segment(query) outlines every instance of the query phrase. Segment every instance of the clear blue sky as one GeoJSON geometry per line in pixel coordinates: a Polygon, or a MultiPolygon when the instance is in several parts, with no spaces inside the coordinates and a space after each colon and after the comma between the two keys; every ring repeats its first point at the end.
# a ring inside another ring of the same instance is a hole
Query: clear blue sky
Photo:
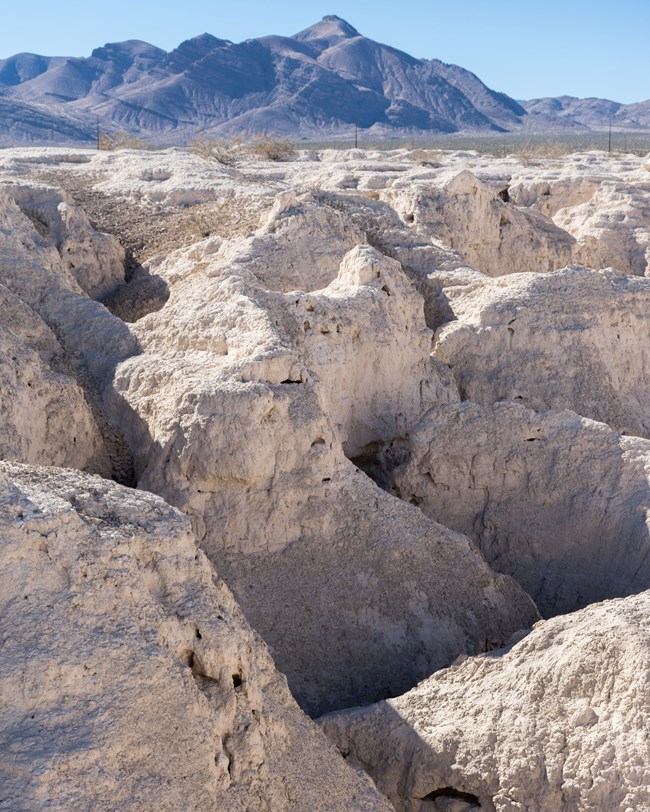
{"type": "Polygon", "coordinates": [[[226,3],[195,0],[112,0],[103,3],[86,0],[5,0],[0,17],[0,59],[24,50],[47,55],[88,55],[93,48],[113,40],[142,39],[170,51],[184,39],[206,32],[235,42],[272,33],[290,35],[332,13],[344,18],[364,35],[407,51],[417,57],[436,58],[471,69],[488,85],[519,99],[552,95],[598,96],[624,102],[650,99],[650,0],[501,0],[468,0],[358,1],[334,0],[285,3],[268,0],[230,0],[226,3]]]}

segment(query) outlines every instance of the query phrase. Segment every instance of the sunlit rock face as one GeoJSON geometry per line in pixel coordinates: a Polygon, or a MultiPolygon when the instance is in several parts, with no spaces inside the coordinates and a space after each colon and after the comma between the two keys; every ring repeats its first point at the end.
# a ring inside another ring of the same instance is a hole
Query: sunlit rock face
{"type": "Polygon", "coordinates": [[[3,615],[9,619],[1,677],[9,706],[3,737],[3,796],[34,810],[49,801],[62,806],[178,809],[189,803],[208,809],[419,810],[644,808],[646,799],[643,612],[648,578],[648,445],[646,315],[647,159],[590,154],[558,160],[493,159],[470,152],[295,150],[277,162],[242,143],[225,153],[178,151],[3,150],[0,156],[0,425],[3,615]],[[339,754],[304,714],[336,713],[323,723],[339,754]]]}
{"type": "Polygon", "coordinates": [[[592,605],[582,611],[539,623],[525,639],[507,648],[463,660],[428,679],[403,696],[376,705],[323,717],[322,728],[350,762],[362,764],[397,808],[406,812],[485,809],[500,812],[530,809],[589,810],[645,808],[650,802],[648,778],[648,695],[647,672],[650,661],[648,617],[650,593],[592,605]]]}

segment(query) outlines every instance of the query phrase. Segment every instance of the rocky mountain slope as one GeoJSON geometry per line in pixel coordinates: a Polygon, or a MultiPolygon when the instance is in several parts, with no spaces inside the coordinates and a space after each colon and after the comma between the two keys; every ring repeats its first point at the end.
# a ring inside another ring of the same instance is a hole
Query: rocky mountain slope
{"type": "Polygon", "coordinates": [[[141,41],[114,42],[95,49],[88,58],[50,57],[22,53],[0,60],[0,145],[89,142],[95,140],[97,123],[106,131],[122,130],[161,143],[186,143],[197,133],[216,135],[270,133],[314,140],[352,136],[356,125],[375,138],[408,133],[420,135],[463,131],[488,132],[575,127],[605,128],[613,109],[617,126],[649,127],[647,104],[623,107],[610,102],[604,112],[590,100],[538,100],[523,107],[506,95],[487,88],[471,71],[433,59],[417,59],[401,51],[366,38],[341,18],[330,16],[291,37],[271,36],[235,43],[205,34],[184,42],[170,53],[141,41]]]}
{"type": "Polygon", "coordinates": [[[16,809],[136,809],[387,810],[642,809],[648,803],[647,668],[648,529],[650,452],[647,379],[650,221],[649,159],[593,153],[550,160],[493,159],[466,152],[304,150],[275,162],[241,145],[226,156],[180,150],[7,149],[0,152],[0,599],[4,621],[0,635],[0,796],[16,809]]]}
{"type": "Polygon", "coordinates": [[[536,120],[547,120],[550,125],[563,123],[567,126],[592,130],[606,130],[611,120],[612,127],[621,130],[650,130],[650,100],[632,104],[623,104],[605,99],[593,98],[582,99],[568,96],[562,96],[554,98],[548,97],[523,102],[522,106],[536,120]]]}

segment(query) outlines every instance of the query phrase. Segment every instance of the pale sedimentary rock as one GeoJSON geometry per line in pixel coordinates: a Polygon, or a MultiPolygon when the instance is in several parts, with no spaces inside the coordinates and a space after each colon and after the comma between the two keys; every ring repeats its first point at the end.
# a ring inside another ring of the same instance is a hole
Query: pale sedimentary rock
{"type": "Polygon", "coordinates": [[[400,812],[467,812],[478,809],[499,812],[550,810],[561,812],[635,812],[650,806],[650,766],[648,671],[650,667],[650,592],[594,605],[581,611],[539,623],[526,638],[508,648],[463,660],[426,680],[404,696],[372,706],[324,717],[321,723],[329,738],[350,761],[364,766],[400,812]]]}
{"type": "Polygon", "coordinates": [[[87,368],[102,384],[111,373],[117,358],[121,359],[136,351],[136,342],[122,322],[114,317],[98,302],[88,296],[88,292],[100,293],[115,287],[123,277],[123,268],[116,265],[123,254],[117,241],[93,230],[82,216],[73,216],[67,208],[61,212],[60,193],[48,187],[31,187],[4,185],[0,191],[0,282],[39,315],[56,336],[73,366],[87,368]],[[69,239],[74,260],[70,261],[66,251],[59,252],[69,239]],[[76,242],[79,230],[84,235],[80,247],[76,242]],[[61,229],[54,237],[49,229],[61,229]],[[79,267],[72,267],[76,261],[80,262],[79,267]]]}
{"type": "Polygon", "coordinates": [[[648,339],[650,282],[611,270],[595,271],[573,266],[552,274],[520,274],[493,280],[476,273],[434,274],[431,280],[441,288],[440,297],[454,319],[440,328],[436,334],[434,356],[451,366],[462,397],[485,405],[500,400],[517,400],[533,409],[565,408],[606,423],[621,434],[650,435],[650,343],[648,339]]]}
{"type": "Polygon", "coordinates": [[[113,290],[124,281],[124,251],[115,237],[101,233],[93,229],[84,213],[69,202],[60,190],[47,186],[16,184],[3,184],[0,192],[7,196],[31,222],[41,239],[34,238],[42,252],[50,253],[52,265],[69,274],[86,294],[93,298],[100,298],[113,290]]]}
{"type": "MultiPolygon", "coordinates": [[[[261,288],[257,273],[248,268],[249,247],[244,245],[239,259],[228,246],[214,254],[209,244],[176,255],[170,264],[156,269],[169,282],[171,297],[164,309],[134,324],[143,352],[117,366],[112,411],[127,430],[140,486],[159,493],[190,516],[201,545],[229,583],[248,618],[272,648],[279,667],[288,674],[293,693],[312,714],[394,693],[448,662],[459,652],[476,651],[497,643],[536,618],[534,606],[510,579],[495,575],[467,540],[446,530],[379,489],[345,458],[370,457],[380,445],[405,432],[429,406],[458,399],[448,368],[430,360],[431,333],[424,324],[422,300],[396,262],[363,245],[345,254],[336,278],[321,291],[284,293],[261,288]],[[461,561],[465,581],[454,576],[461,561]]],[[[289,228],[280,229],[280,251],[289,228]]]]}
{"type": "Polygon", "coordinates": [[[407,191],[393,192],[385,195],[397,209],[410,213],[418,227],[432,235],[460,254],[465,262],[490,276],[498,276],[522,272],[550,272],[562,267],[572,260],[575,239],[546,216],[532,209],[515,205],[510,201],[507,181],[487,183],[468,170],[453,174],[448,170],[440,173],[434,184],[416,184],[407,191]]]}
{"type": "Polygon", "coordinates": [[[70,374],[65,374],[65,362],[63,350],[53,333],[32,309],[0,284],[0,311],[2,315],[0,332],[0,459],[40,465],[53,465],[83,469],[105,474],[110,472],[110,465],[102,438],[90,408],[79,385],[70,374]]]}
{"type": "Polygon", "coordinates": [[[650,215],[650,184],[643,172],[639,172],[638,161],[631,156],[611,159],[608,166],[591,156],[587,159],[577,156],[572,160],[568,160],[555,169],[542,168],[516,179],[510,188],[514,200],[520,205],[530,207],[552,218],[554,223],[574,238],[573,261],[596,269],[608,267],[633,275],[645,275],[650,264],[650,233],[648,227],[650,215]]]}
{"type": "Polygon", "coordinates": [[[575,610],[595,601],[627,595],[650,587],[650,480],[650,441],[634,437],[622,437],[604,425],[567,411],[535,413],[518,404],[505,402],[486,407],[467,402],[430,410],[410,434],[407,461],[393,472],[393,484],[402,498],[416,504],[428,516],[473,538],[493,567],[514,577],[531,595],[544,615],[575,610]]]}
{"type": "Polygon", "coordinates": [[[221,583],[192,538],[187,520],[157,497],[76,472],[0,463],[0,520],[2,540],[1,597],[3,623],[0,686],[1,795],[8,809],[56,809],[205,810],[391,810],[369,781],[347,767],[294,702],[259,637],[250,629],[226,587],[221,583]]]}

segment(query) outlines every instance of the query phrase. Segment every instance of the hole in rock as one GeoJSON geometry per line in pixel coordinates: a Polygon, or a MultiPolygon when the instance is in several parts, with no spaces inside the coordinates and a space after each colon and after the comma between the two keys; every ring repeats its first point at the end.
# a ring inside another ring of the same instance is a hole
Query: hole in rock
{"type": "Polygon", "coordinates": [[[510,197],[508,188],[505,188],[498,193],[498,198],[502,200],[502,201],[506,203],[510,202],[510,197]]]}
{"type": "Polygon", "coordinates": [[[125,273],[126,283],[118,287],[99,301],[115,316],[128,323],[133,323],[150,314],[161,310],[169,299],[170,295],[167,283],[160,276],[150,273],[139,265],[130,268],[128,257],[125,266],[125,273]]]}
{"type": "Polygon", "coordinates": [[[331,478],[329,477],[325,477],[327,478],[323,478],[322,481],[323,483],[327,483],[331,482],[331,478]]]}
{"type": "Polygon", "coordinates": [[[301,384],[302,382],[300,379],[296,380],[288,378],[280,382],[282,384],[301,384]]]}
{"type": "Polygon", "coordinates": [[[354,465],[384,491],[390,491],[390,475],[395,468],[406,460],[408,449],[406,440],[402,437],[397,437],[389,443],[374,442],[369,444],[358,450],[356,454],[348,459],[354,465]]]}
{"type": "Polygon", "coordinates": [[[436,790],[430,793],[420,800],[434,802],[434,808],[441,810],[447,810],[455,812],[463,808],[462,803],[466,805],[463,809],[480,809],[481,805],[479,799],[476,795],[458,790],[452,787],[445,787],[436,790]]]}
{"type": "Polygon", "coordinates": [[[233,686],[235,690],[237,690],[241,688],[243,684],[243,678],[241,674],[237,673],[232,675],[233,686]]]}
{"type": "Polygon", "coordinates": [[[311,447],[319,446],[321,445],[325,445],[325,440],[320,437],[316,439],[311,443],[311,447]]]}

